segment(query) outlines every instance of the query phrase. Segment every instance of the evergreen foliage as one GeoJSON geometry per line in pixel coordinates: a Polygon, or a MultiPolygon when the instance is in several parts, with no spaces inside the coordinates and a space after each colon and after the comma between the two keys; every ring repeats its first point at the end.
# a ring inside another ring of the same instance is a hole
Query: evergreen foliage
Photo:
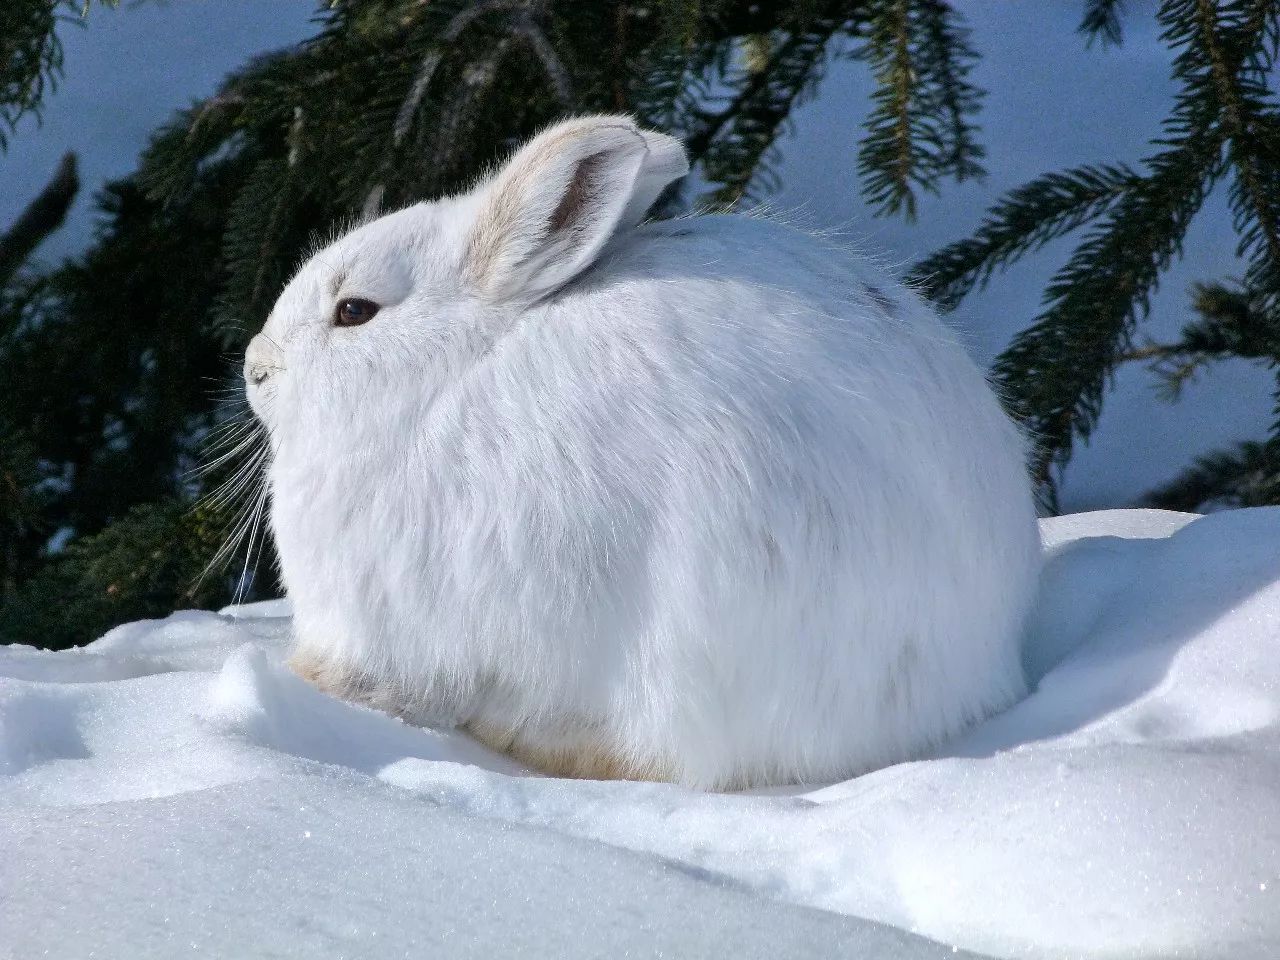
{"type": "Polygon", "coordinates": [[[1123,33],[1121,16],[1124,0],[1086,0],[1084,15],[1079,29],[1091,42],[1099,37],[1104,44],[1119,45],[1122,41],[1123,33]]]}
{"type": "MultiPolygon", "coordinates": [[[[1174,54],[1173,77],[1178,89],[1173,108],[1140,171],[1121,166],[1094,166],[1043,176],[997,202],[973,236],[940,250],[912,269],[924,290],[946,309],[1016,259],[1071,231],[1087,228],[1080,244],[1046,289],[1041,312],[996,361],[993,376],[1010,408],[1036,441],[1035,471],[1050,507],[1056,503],[1056,483],[1078,439],[1086,439],[1096,426],[1111,377],[1122,362],[1150,360],[1171,394],[1203,364],[1225,356],[1243,356],[1276,368],[1280,296],[1280,121],[1270,83],[1280,37],[1280,5],[1272,0],[1162,0],[1157,13],[1163,39],[1174,54]],[[1133,346],[1162,273],[1180,252],[1190,223],[1210,191],[1221,185],[1226,187],[1247,268],[1240,288],[1209,284],[1198,288],[1195,306],[1202,318],[1188,326],[1177,344],[1133,346]]],[[[1157,502],[1192,507],[1209,504],[1273,502],[1280,485],[1280,421],[1267,441],[1200,460],[1186,475],[1154,495],[1157,502]]],[[[1117,0],[1089,0],[1080,29],[1091,39],[1120,43],[1122,3],[1117,0]]]]}
{"type": "Polygon", "coordinates": [[[79,189],[76,156],[69,153],[63,157],[51,179],[10,228],[0,236],[0,289],[5,288],[42,242],[61,226],[79,189]]]}
{"type": "MultiPolygon", "coordinates": [[[[39,536],[44,526],[49,497],[38,468],[39,456],[29,424],[22,419],[24,412],[11,407],[0,407],[0,597],[13,590],[24,570],[29,569],[39,556],[39,536]]],[[[74,154],[65,155],[50,181],[6,232],[0,234],[0,359],[17,364],[24,359],[19,348],[32,321],[30,308],[38,299],[38,283],[19,290],[11,290],[15,276],[41,243],[61,225],[79,188],[74,154]]],[[[15,380],[26,372],[15,367],[15,380]]]]}
{"type": "MultiPolygon", "coordinates": [[[[18,121],[29,112],[37,112],[46,92],[54,84],[63,64],[63,48],[55,29],[58,25],[83,20],[93,0],[6,0],[0,10],[0,153],[7,148],[9,137],[16,132],[18,121]]],[[[114,7],[119,0],[99,0],[114,7]]]]}
{"type": "Polygon", "coordinates": [[[119,623],[161,615],[176,608],[217,607],[228,601],[228,587],[221,579],[202,576],[210,558],[223,539],[222,520],[208,510],[179,501],[167,500],[134,507],[96,534],[74,540],[65,549],[43,563],[23,588],[10,596],[4,606],[4,630],[13,638],[38,640],[41,646],[64,648],[98,636],[119,623]]]}
{"type": "Polygon", "coordinates": [[[979,103],[979,92],[967,79],[977,55],[968,45],[966,31],[958,27],[946,4],[938,2],[911,3],[906,0],[875,0],[864,51],[876,74],[877,84],[867,133],[859,152],[859,170],[865,180],[868,199],[889,213],[904,211],[909,218],[915,217],[915,196],[912,186],[934,191],[945,173],[960,181],[982,175],[983,148],[976,142],[972,118],[979,103]]]}
{"type": "MultiPolygon", "coordinates": [[[[769,5],[725,0],[323,0],[313,40],[253,61],[157,132],[133,176],[103,191],[98,239],[89,252],[51,271],[35,271],[30,255],[61,221],[79,186],[69,158],[0,241],[0,639],[60,645],[84,641],[119,620],[270,592],[272,585],[243,560],[202,575],[229,533],[253,540],[259,460],[236,398],[238,357],[297,261],[318,240],[356,219],[463,187],[538,126],[568,112],[626,111],[687,141],[697,174],[662,200],[667,211],[761,198],[776,184],[774,145],[797,106],[817,89],[836,56],[863,60],[876,81],[864,137],[852,160],[866,198],[880,213],[913,216],[918,193],[983,174],[975,121],[982,95],[970,79],[976,57],[954,5],[940,0],[793,0],[769,5]]],[[[1046,290],[1041,311],[998,359],[992,373],[1009,406],[1037,441],[1034,468],[1050,507],[1075,444],[1096,427],[1112,375],[1123,363],[1146,363],[1171,400],[1207,365],[1234,356],[1280,371],[1280,126],[1271,79],[1280,42],[1280,0],[1162,0],[1156,13],[1173,60],[1177,97],[1148,158],[1134,166],[1100,163],[1044,175],[999,199],[972,236],[936,252],[912,271],[921,288],[946,310],[1020,258],[1072,233],[1082,238],[1046,290]],[[1141,335],[1151,297],[1208,193],[1225,189],[1240,237],[1243,277],[1199,284],[1193,292],[1194,319],[1168,344],[1141,335]]],[[[85,18],[87,0],[8,0],[0,11],[0,154],[25,115],[36,114],[63,65],[56,27],[85,18]]],[[[1151,497],[1152,503],[1184,509],[1280,502],[1280,377],[1270,436],[1202,458],[1151,497]]],[[[1087,41],[1123,42],[1124,0],[1083,0],[1081,31],[1087,41]]]]}
{"type": "MultiPolygon", "coordinates": [[[[5,461],[0,472],[0,557],[10,558],[0,590],[0,638],[58,645],[88,640],[111,622],[271,590],[264,577],[243,577],[244,566],[198,579],[226,532],[255,536],[258,455],[252,436],[212,388],[237,384],[233,361],[263,319],[294,266],[316,240],[363,216],[461,188],[539,126],[569,112],[624,111],[687,140],[704,195],[675,191],[663,201],[671,212],[707,202],[731,203],[770,189],[776,141],[796,106],[820,84],[834,56],[866,60],[877,80],[876,106],[858,166],[867,194],[882,210],[911,212],[916,191],[982,174],[973,120],[981,95],[968,79],[974,56],[953,6],[940,0],[798,0],[769,4],[728,0],[473,0],[326,0],[317,11],[317,33],[307,43],[256,59],[231,76],[216,94],[177,114],[153,139],[134,175],[104,192],[100,238],[87,253],[47,275],[19,271],[0,294],[0,386],[13,401],[0,415],[5,461]],[[188,473],[209,436],[222,436],[228,450],[208,475],[188,473]]],[[[24,55],[0,73],[0,120],[11,130],[21,112],[35,110],[60,61],[50,4],[22,0],[24,55]]]]}

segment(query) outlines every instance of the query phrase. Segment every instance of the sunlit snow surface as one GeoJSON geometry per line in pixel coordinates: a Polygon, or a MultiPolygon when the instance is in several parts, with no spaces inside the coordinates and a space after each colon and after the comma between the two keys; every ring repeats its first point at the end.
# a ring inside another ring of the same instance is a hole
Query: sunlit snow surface
{"type": "Polygon", "coordinates": [[[1114,511],[1044,521],[1052,556],[1025,661],[1039,683],[1034,695],[928,758],[831,786],[755,795],[702,795],[663,785],[561,781],[531,775],[458,735],[422,730],[319,694],[280,666],[290,622],[282,603],[126,625],[81,651],[54,653],[0,646],[0,956],[619,957],[953,957],[953,947],[1004,957],[1280,957],[1280,508],[1194,517],[1150,511],[1114,511]]]}

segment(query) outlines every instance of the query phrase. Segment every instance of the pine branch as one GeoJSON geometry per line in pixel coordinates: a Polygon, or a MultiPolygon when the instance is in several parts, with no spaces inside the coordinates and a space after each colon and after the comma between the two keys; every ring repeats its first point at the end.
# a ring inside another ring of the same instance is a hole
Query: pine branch
{"type": "Polygon", "coordinates": [[[1184,341],[1165,343],[1149,341],[1142,346],[1121,351],[1117,356],[1117,363],[1144,362],[1148,364],[1150,372],[1158,378],[1158,396],[1167,403],[1174,403],[1180,399],[1186,386],[1194,380],[1198,373],[1213,363],[1224,359],[1229,355],[1220,351],[1197,348],[1184,341]]]}
{"type": "Polygon", "coordinates": [[[63,52],[55,31],[58,18],[56,5],[40,0],[10,0],[0,17],[0,152],[7,149],[9,135],[16,131],[18,122],[27,112],[35,111],[38,119],[40,105],[47,87],[55,82],[63,64],[63,52]]]}
{"type": "Polygon", "coordinates": [[[657,43],[644,69],[637,71],[626,89],[626,98],[642,124],[678,135],[688,143],[711,115],[705,112],[705,105],[711,98],[711,86],[725,80],[729,41],[692,40],[677,32],[657,43]]]}
{"type": "MultiPolygon", "coordinates": [[[[0,12],[0,153],[7,150],[9,136],[16,131],[19,121],[30,112],[39,119],[44,95],[56,84],[64,65],[63,48],[56,31],[58,24],[84,22],[92,0],[5,0],[0,12]]],[[[117,7],[119,0],[98,0],[108,6],[117,7]]]]}
{"type": "Polygon", "coordinates": [[[196,191],[200,173],[213,157],[234,152],[247,140],[247,130],[279,129],[287,123],[286,114],[298,99],[281,96],[282,89],[301,87],[304,76],[307,87],[322,87],[324,80],[308,69],[311,52],[305,49],[300,52],[283,52],[257,57],[242,71],[230,77],[214,95],[177,114],[153,135],[140,160],[138,180],[150,197],[164,204],[176,202],[196,191]]]}
{"type": "Polygon", "coordinates": [[[701,162],[711,148],[714,141],[731,127],[733,121],[746,108],[747,104],[760,97],[773,79],[773,72],[779,64],[790,62],[794,52],[803,42],[803,37],[796,35],[790,37],[779,46],[771,61],[772,66],[746,73],[740,81],[741,86],[723,109],[714,112],[695,108],[693,121],[682,136],[691,165],[701,162]]]}
{"type": "Polygon", "coordinates": [[[1105,387],[1139,320],[1145,314],[1160,273],[1179,252],[1190,219],[1200,207],[1207,190],[1220,171],[1220,140],[1205,132],[1148,161],[1152,172],[1118,198],[1101,226],[1092,231],[1050,283],[1045,296],[1045,309],[1029,328],[1018,334],[992,367],[1001,395],[1038,445],[1033,465],[1037,482],[1052,484],[1051,466],[1067,463],[1075,436],[1088,437],[1100,415],[1105,387]]]}
{"type": "Polygon", "coordinates": [[[0,610],[8,639],[14,637],[37,639],[45,648],[58,649],[90,641],[114,625],[125,621],[165,615],[175,607],[216,607],[231,598],[226,585],[209,578],[197,589],[190,586],[218,543],[218,524],[182,502],[166,501],[137,506],[100,533],[73,540],[63,553],[48,560],[39,573],[6,598],[0,610]]]}
{"type": "Polygon", "coordinates": [[[564,109],[570,109],[574,103],[574,84],[558,53],[546,34],[528,10],[523,10],[514,18],[511,27],[512,33],[525,41],[542,67],[556,97],[564,109]]]}
{"type": "Polygon", "coordinates": [[[1192,285],[1192,305],[1200,318],[1183,326],[1176,341],[1164,343],[1148,340],[1142,346],[1125,349],[1117,355],[1117,363],[1147,362],[1151,371],[1161,381],[1160,394],[1167,402],[1177,402],[1187,384],[1203,369],[1215,362],[1234,357],[1274,364],[1280,355],[1280,331],[1255,297],[1245,288],[1217,283],[1192,285]]]}
{"type": "Polygon", "coordinates": [[[921,0],[922,41],[921,48],[922,64],[931,76],[934,93],[925,110],[926,115],[936,109],[942,118],[943,129],[936,169],[937,175],[950,174],[959,182],[969,179],[979,179],[986,174],[982,164],[986,151],[976,140],[977,128],[970,120],[979,110],[983,93],[969,82],[969,75],[978,58],[968,41],[968,32],[959,26],[949,5],[939,0],[921,0]]]}
{"type": "Polygon", "coordinates": [[[1122,16],[1125,0],[1086,0],[1084,14],[1077,32],[1084,34],[1088,44],[1099,38],[1103,45],[1120,46],[1123,40],[1122,16]]]}
{"type": "Polygon", "coordinates": [[[859,170],[864,179],[869,200],[888,214],[905,211],[908,220],[915,217],[915,196],[911,183],[919,165],[916,144],[912,134],[912,94],[915,78],[910,51],[911,22],[909,0],[892,0],[873,15],[866,55],[873,68],[878,87],[873,96],[875,107],[867,122],[867,135],[859,152],[859,170]]]}
{"type": "Polygon", "coordinates": [[[454,173],[458,162],[456,154],[465,141],[466,122],[478,102],[488,94],[496,80],[500,66],[517,39],[517,34],[513,32],[499,38],[483,58],[470,64],[462,81],[456,85],[447,102],[441,108],[435,123],[429,151],[435,173],[428,181],[428,192],[439,193],[445,177],[454,173]]]}
{"type": "MultiPolygon", "coordinates": [[[[1280,245],[1274,229],[1280,218],[1274,171],[1280,166],[1280,122],[1272,115],[1266,77],[1259,67],[1273,59],[1276,5],[1247,0],[1215,5],[1211,0],[1164,0],[1158,14],[1165,41],[1175,52],[1173,78],[1180,85],[1172,113],[1165,119],[1160,153],[1147,161],[1148,172],[1140,177],[1127,170],[1073,172],[1060,182],[1043,179],[1008,196],[971,239],[947,248],[920,264],[914,273],[943,306],[950,306],[1004,265],[1069,230],[1100,219],[1047,289],[1042,312],[996,361],[993,372],[1006,401],[1039,444],[1034,471],[1052,496],[1053,468],[1065,466],[1076,437],[1087,438],[1100,416],[1104,391],[1117,364],[1145,359],[1162,376],[1172,397],[1198,369],[1219,356],[1242,355],[1274,361],[1276,336],[1271,331],[1280,284],[1280,245]],[[1189,223],[1209,190],[1229,171],[1234,172],[1232,200],[1244,252],[1252,259],[1246,281],[1254,326],[1246,328],[1240,315],[1228,321],[1208,315],[1185,328],[1179,342],[1133,348],[1132,339],[1162,272],[1179,252],[1189,223]]],[[[1117,25],[1121,3],[1090,3],[1084,25],[1103,34],[1117,25]]]]}
{"type": "Polygon", "coordinates": [[[797,102],[820,80],[829,41],[842,24],[838,20],[824,19],[811,24],[802,32],[797,32],[785,41],[751,72],[743,91],[712,124],[719,134],[706,143],[699,156],[707,180],[721,185],[708,197],[714,205],[729,205],[748,195],[753,179],[758,179],[764,165],[763,161],[797,102]]]}
{"type": "Polygon", "coordinates": [[[248,329],[263,318],[283,284],[289,261],[282,256],[281,241],[291,204],[297,201],[292,188],[297,181],[286,159],[269,156],[257,162],[228,213],[228,224],[224,239],[223,258],[227,275],[220,299],[216,322],[220,338],[229,345],[247,339],[248,329]]]}
{"type": "Polygon", "coordinates": [[[1048,174],[1012,191],[993,206],[973,236],[941,249],[913,266],[907,277],[942,310],[952,310],[972,289],[983,287],[998,270],[1105,213],[1119,199],[1141,182],[1141,177],[1126,165],[1114,166],[1085,166],[1059,173],[1048,174]]]}
{"type": "Polygon", "coordinates": [[[1220,23],[1216,5],[1209,0],[1194,0],[1197,33],[1187,39],[1203,48],[1235,176],[1232,200],[1237,229],[1242,235],[1239,253],[1251,259],[1248,281],[1255,292],[1263,295],[1270,306],[1280,308],[1280,194],[1274,183],[1264,184],[1265,170],[1275,171],[1280,155],[1280,134],[1274,114],[1268,109],[1269,94],[1264,79],[1242,72],[1240,68],[1256,54],[1263,37],[1253,16],[1234,23],[1220,23]]]}
{"type": "Polygon", "coordinates": [[[1270,360],[1280,356],[1280,331],[1264,303],[1249,288],[1214,283],[1193,285],[1192,307],[1199,315],[1199,319],[1183,327],[1179,342],[1188,350],[1254,359],[1270,360]]]}
{"type": "Polygon", "coordinates": [[[1117,365],[1132,362],[1146,362],[1151,372],[1158,377],[1159,383],[1157,392],[1161,399],[1169,403],[1177,402],[1185,388],[1200,371],[1221,358],[1219,353],[1194,350],[1183,343],[1160,343],[1149,341],[1142,346],[1121,351],[1117,356],[1117,365]]]}
{"type": "Polygon", "coordinates": [[[6,233],[0,235],[0,290],[6,286],[18,270],[44,240],[61,226],[79,189],[76,155],[68,152],[62,158],[52,178],[6,233]]]}
{"type": "Polygon", "coordinates": [[[1258,38],[1259,42],[1253,45],[1253,50],[1246,65],[1254,74],[1266,77],[1280,56],[1280,6],[1273,0],[1247,0],[1245,12],[1241,19],[1240,33],[1241,37],[1258,38]]]}
{"type": "Polygon", "coordinates": [[[451,15],[421,61],[407,95],[397,111],[383,173],[365,196],[361,215],[371,218],[383,204],[392,171],[445,56],[458,45],[468,29],[487,16],[506,13],[499,35],[487,45],[486,51],[470,63],[444,106],[438,108],[429,154],[433,174],[424,185],[435,194],[457,165],[453,157],[467,123],[469,113],[495,83],[500,66],[515,42],[523,44],[541,66],[550,87],[564,112],[575,107],[573,79],[535,15],[542,7],[534,0],[487,0],[472,5],[434,10],[436,16],[451,15]]]}
{"type": "Polygon", "coordinates": [[[976,141],[976,129],[970,121],[980,105],[982,92],[968,80],[976,56],[950,4],[938,0],[878,0],[869,7],[868,41],[857,53],[872,66],[877,85],[858,162],[865,197],[883,214],[902,212],[911,220],[915,215],[917,189],[936,193],[941,178],[949,176],[959,181],[982,176],[983,151],[976,141]]]}
{"type": "Polygon", "coordinates": [[[1269,505],[1280,502],[1280,449],[1273,443],[1245,442],[1232,451],[1220,451],[1197,458],[1193,465],[1166,484],[1149,493],[1144,499],[1147,504],[1164,509],[1188,511],[1269,505]]]}
{"type": "Polygon", "coordinates": [[[524,0],[485,0],[460,8],[441,32],[438,41],[431,47],[423,58],[412,85],[396,116],[393,132],[392,146],[397,149],[406,137],[434,76],[450,46],[457,43],[462,34],[473,22],[490,13],[501,11],[509,11],[524,6],[524,0]]]}

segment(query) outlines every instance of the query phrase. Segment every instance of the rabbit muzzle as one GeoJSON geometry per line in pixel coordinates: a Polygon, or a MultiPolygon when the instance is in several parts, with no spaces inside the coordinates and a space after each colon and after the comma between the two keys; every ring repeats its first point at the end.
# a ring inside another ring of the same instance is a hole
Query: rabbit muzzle
{"type": "Polygon", "coordinates": [[[250,342],[245,354],[244,376],[247,384],[254,387],[260,386],[275,373],[283,369],[279,350],[273,342],[259,333],[250,342]]]}
{"type": "Polygon", "coordinates": [[[256,417],[270,431],[273,427],[273,410],[278,381],[273,382],[273,377],[285,370],[282,352],[274,341],[260,333],[252,339],[246,350],[244,367],[245,393],[250,407],[256,417]]]}

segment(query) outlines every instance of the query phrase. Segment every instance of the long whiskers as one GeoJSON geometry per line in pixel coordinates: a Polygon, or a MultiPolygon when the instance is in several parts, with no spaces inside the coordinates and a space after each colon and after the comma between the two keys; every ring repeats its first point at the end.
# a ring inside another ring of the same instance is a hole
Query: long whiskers
{"type": "Polygon", "coordinates": [[[259,561],[263,551],[263,544],[259,534],[269,495],[268,483],[263,482],[253,511],[253,522],[248,535],[248,548],[245,554],[245,559],[238,586],[232,603],[238,605],[242,602],[249,585],[256,579],[259,561]],[[249,568],[252,560],[252,572],[249,568]]]}
{"type": "Polygon", "coordinates": [[[207,459],[187,474],[205,481],[219,480],[196,501],[195,509],[206,511],[215,518],[228,517],[225,527],[227,535],[197,579],[192,592],[211,574],[226,569],[235,557],[243,552],[243,563],[239,565],[232,597],[233,605],[241,603],[253,586],[261,558],[266,549],[266,527],[264,520],[270,498],[268,471],[271,457],[269,438],[265,427],[247,408],[242,387],[223,403],[233,413],[209,432],[205,442],[207,459]]]}

